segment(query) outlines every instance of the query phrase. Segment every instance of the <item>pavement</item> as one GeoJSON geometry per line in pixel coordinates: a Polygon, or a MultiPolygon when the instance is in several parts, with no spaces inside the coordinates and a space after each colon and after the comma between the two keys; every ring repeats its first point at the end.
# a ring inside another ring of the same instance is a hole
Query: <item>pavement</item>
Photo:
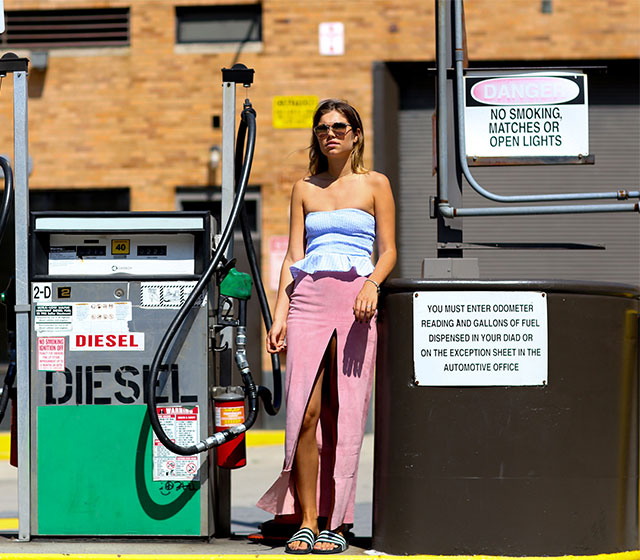
{"type": "MultiPolygon", "coordinates": [[[[232,471],[232,539],[217,539],[211,543],[195,539],[184,540],[166,539],[126,539],[85,538],[79,539],[63,538],[53,539],[35,538],[29,542],[18,542],[17,537],[18,521],[17,470],[8,464],[8,434],[0,434],[0,560],[11,558],[37,558],[41,560],[52,558],[69,558],[69,554],[76,558],[89,558],[97,553],[99,558],[115,558],[124,555],[143,555],[147,558],[165,558],[160,555],[198,555],[197,558],[212,558],[221,555],[225,558],[230,558],[234,555],[249,556],[267,556],[285,557],[283,547],[272,547],[248,542],[246,536],[257,531],[260,523],[273,517],[257,507],[255,503],[277,477],[282,467],[284,455],[284,431],[255,431],[247,433],[247,466],[232,471]]],[[[367,434],[364,439],[357,487],[354,525],[355,541],[344,555],[363,556],[369,544],[371,532],[373,461],[373,434],[367,434]]]]}
{"type": "MultiPolygon", "coordinates": [[[[247,435],[247,467],[232,471],[232,537],[211,542],[195,539],[143,538],[35,538],[29,542],[17,541],[18,516],[17,503],[17,470],[8,464],[8,434],[0,432],[0,560],[245,560],[258,557],[262,560],[290,560],[291,556],[284,553],[283,546],[273,547],[250,542],[246,537],[257,530],[260,523],[272,517],[254,504],[280,472],[283,460],[284,432],[255,430],[247,435]]],[[[355,518],[353,531],[355,535],[348,550],[338,556],[344,559],[350,558],[361,560],[365,558],[416,560],[505,560],[505,556],[439,556],[429,555],[395,556],[371,549],[373,473],[373,434],[366,434],[363,443],[356,496],[355,518]]],[[[640,560],[640,550],[609,554],[555,557],[558,560],[640,560]]],[[[554,557],[523,557],[517,560],[554,560],[554,557]]]]}

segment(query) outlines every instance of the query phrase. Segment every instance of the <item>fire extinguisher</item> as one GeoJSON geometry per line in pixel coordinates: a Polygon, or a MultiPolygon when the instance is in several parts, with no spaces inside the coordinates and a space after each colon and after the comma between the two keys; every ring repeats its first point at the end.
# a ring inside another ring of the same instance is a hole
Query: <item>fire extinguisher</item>
{"type": "MultiPolygon", "coordinates": [[[[221,432],[229,428],[234,425],[244,423],[245,419],[245,398],[243,394],[238,392],[234,392],[234,388],[227,388],[227,391],[214,397],[215,407],[215,432],[221,432]]],[[[243,433],[233,439],[216,447],[217,455],[217,465],[222,468],[233,469],[242,467],[246,465],[246,451],[245,434],[243,433]]]]}

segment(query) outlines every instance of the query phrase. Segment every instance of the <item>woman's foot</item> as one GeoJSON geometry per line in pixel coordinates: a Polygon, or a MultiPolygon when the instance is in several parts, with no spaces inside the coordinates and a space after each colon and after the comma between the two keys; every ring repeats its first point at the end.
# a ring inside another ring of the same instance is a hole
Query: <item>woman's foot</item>
{"type": "Polygon", "coordinates": [[[344,534],[345,534],[345,528],[343,525],[332,531],[327,530],[321,531],[316,540],[313,548],[313,552],[319,554],[329,554],[340,553],[346,551],[348,547],[344,534]]]}
{"type": "Polygon", "coordinates": [[[296,554],[306,554],[312,552],[315,541],[315,539],[318,533],[318,529],[316,525],[314,528],[310,527],[301,527],[287,542],[285,548],[285,553],[296,554]]]}

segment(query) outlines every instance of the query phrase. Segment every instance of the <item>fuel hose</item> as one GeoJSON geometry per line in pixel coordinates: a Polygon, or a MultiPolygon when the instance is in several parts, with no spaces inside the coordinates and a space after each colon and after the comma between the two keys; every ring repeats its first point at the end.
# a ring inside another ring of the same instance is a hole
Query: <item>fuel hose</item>
{"type": "MultiPolygon", "coordinates": [[[[263,284],[260,270],[252,237],[244,199],[240,211],[240,219],[241,229],[252,276],[254,281],[264,323],[267,333],[272,327],[272,318],[263,284]]],[[[272,416],[276,415],[281,407],[282,391],[280,360],[278,354],[271,354],[273,389],[273,395],[267,387],[258,386],[258,394],[262,401],[265,412],[272,416]]],[[[240,173],[242,166],[246,128],[241,126],[237,135],[235,158],[236,184],[240,184],[240,173]]]]}
{"type": "Polygon", "coordinates": [[[11,212],[14,194],[13,179],[13,173],[9,161],[4,157],[0,155],[0,167],[2,169],[4,176],[4,189],[2,201],[0,207],[0,243],[2,242],[9,220],[11,212]]]}
{"type": "Polygon", "coordinates": [[[170,451],[179,455],[192,455],[220,445],[236,437],[251,427],[257,417],[258,391],[247,368],[243,368],[241,372],[249,404],[249,412],[244,423],[235,425],[221,432],[216,433],[193,445],[181,446],[172,441],[163,430],[158,417],[156,399],[156,388],[161,364],[180,327],[210,280],[221,261],[232,234],[241,210],[251,169],[255,148],[256,132],[255,111],[246,99],[241,116],[239,137],[248,133],[237,189],[228,221],[223,231],[210,263],[196,284],[193,290],[170,324],[161,341],[152,361],[148,383],[145,388],[148,414],[153,431],[164,446],[170,451]]]}
{"type": "MultiPolygon", "coordinates": [[[[16,371],[15,356],[15,326],[12,327],[10,318],[14,312],[13,306],[15,303],[11,297],[5,302],[5,295],[3,292],[2,297],[2,303],[6,304],[6,319],[9,338],[9,364],[0,392],[0,422],[3,420],[8,406],[11,390],[15,380],[16,371]]],[[[0,204],[0,244],[4,236],[11,213],[14,193],[13,180],[13,174],[9,161],[4,157],[0,155],[0,168],[2,168],[4,176],[4,190],[2,200],[0,204]]],[[[10,284],[6,291],[7,294],[11,294],[12,286],[10,284]]]]}

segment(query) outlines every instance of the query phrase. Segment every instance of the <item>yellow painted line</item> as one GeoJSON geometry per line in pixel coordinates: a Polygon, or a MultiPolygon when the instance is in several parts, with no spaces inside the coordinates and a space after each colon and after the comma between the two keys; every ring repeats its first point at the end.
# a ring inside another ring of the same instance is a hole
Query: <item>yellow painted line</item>
{"type": "MultiPolygon", "coordinates": [[[[16,553],[0,553],[0,560],[66,560],[70,559],[81,560],[148,560],[152,558],[156,560],[246,560],[250,558],[259,558],[263,560],[291,560],[291,555],[257,554],[202,554],[99,554],[47,553],[42,554],[16,553]]],[[[515,557],[477,555],[469,556],[439,556],[429,555],[393,556],[380,553],[372,555],[339,555],[340,560],[361,560],[365,558],[391,560],[504,560],[515,557]]],[[[640,560],[640,551],[631,551],[629,552],[585,556],[527,557],[517,557],[518,560],[640,560]]],[[[317,558],[321,556],[312,554],[308,557],[317,558]]]]}
{"type": "Polygon", "coordinates": [[[246,432],[246,442],[248,447],[256,446],[283,445],[285,440],[285,434],[284,430],[250,430],[246,432]]]}
{"type": "MultiPolygon", "coordinates": [[[[251,447],[257,446],[278,445],[283,445],[285,440],[284,430],[249,430],[246,434],[247,445],[251,447]]],[[[8,461],[10,454],[10,436],[9,432],[0,432],[0,461],[8,461]]]]}
{"type": "Polygon", "coordinates": [[[7,432],[0,432],[0,461],[8,461],[10,456],[10,434],[7,432]]]}
{"type": "Polygon", "coordinates": [[[0,518],[0,531],[18,531],[18,518],[0,518]]]}

